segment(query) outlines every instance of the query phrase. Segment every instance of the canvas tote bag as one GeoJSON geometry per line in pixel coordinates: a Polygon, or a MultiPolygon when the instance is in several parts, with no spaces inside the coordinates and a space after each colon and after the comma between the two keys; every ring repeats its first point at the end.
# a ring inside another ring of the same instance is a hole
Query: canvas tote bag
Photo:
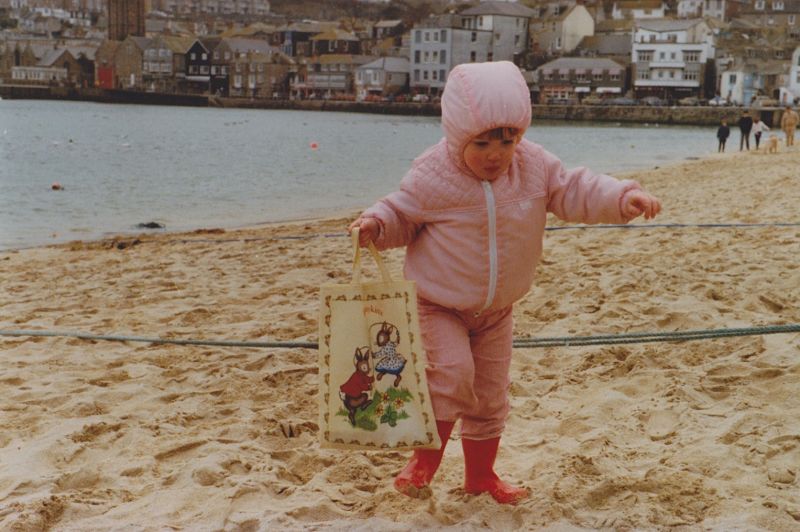
{"type": "Polygon", "coordinates": [[[322,285],[320,291],[319,342],[319,375],[320,441],[322,446],[363,450],[437,448],[441,445],[432,410],[425,372],[426,358],[421,342],[417,306],[416,287],[413,281],[393,280],[373,244],[368,248],[381,273],[381,281],[361,282],[361,258],[357,229],[351,234],[354,251],[352,284],[322,285]]]}

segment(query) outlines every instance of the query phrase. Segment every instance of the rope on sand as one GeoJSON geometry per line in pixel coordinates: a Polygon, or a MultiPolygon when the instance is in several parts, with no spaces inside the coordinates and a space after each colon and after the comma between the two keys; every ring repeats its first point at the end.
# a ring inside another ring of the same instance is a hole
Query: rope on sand
{"type": "MultiPolygon", "coordinates": [[[[700,228],[742,228],[740,229],[775,227],[800,227],[800,222],[796,223],[788,222],[777,222],[773,223],[700,223],[696,224],[686,223],[638,224],[606,224],[584,225],[547,226],[544,231],[607,229],[618,229],[639,230],[670,228],[677,229],[700,228]]],[[[315,238],[339,238],[348,236],[346,232],[340,233],[330,233],[303,235],[296,235],[265,237],[233,238],[192,238],[167,240],[167,242],[176,243],[241,243],[288,240],[307,240],[315,238]]]]}
{"type": "MultiPolygon", "coordinates": [[[[739,328],[679,331],[673,332],[633,333],[587,336],[557,337],[544,337],[540,338],[530,337],[513,339],[513,347],[520,348],[567,347],[577,346],[610,345],[656,342],[678,342],[729,337],[792,333],[800,333],[800,323],[787,325],[763,326],[739,328]]],[[[318,342],[286,341],[256,342],[220,340],[183,339],[131,336],[101,335],[64,331],[14,330],[0,330],[0,336],[19,337],[67,337],[93,341],[139,342],[158,344],[261,348],[295,348],[318,349],[318,342]]]]}

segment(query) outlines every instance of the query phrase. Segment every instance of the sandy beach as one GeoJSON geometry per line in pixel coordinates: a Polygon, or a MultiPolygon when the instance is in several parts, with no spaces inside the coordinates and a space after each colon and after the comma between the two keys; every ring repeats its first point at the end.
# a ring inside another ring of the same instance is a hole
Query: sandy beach
{"type": "MultiPolygon", "coordinates": [[[[392,479],[409,457],[409,452],[360,452],[320,449],[317,437],[317,354],[315,350],[159,345],[64,338],[0,337],[0,530],[44,530],[506,530],[800,530],[800,333],[692,341],[514,350],[510,416],[495,469],[504,477],[531,490],[531,497],[515,507],[497,505],[488,495],[468,496],[462,489],[463,464],[460,442],[451,440],[429,500],[408,499],[392,490],[392,479]]],[[[343,232],[355,212],[335,218],[224,231],[211,229],[182,234],[145,235],[0,253],[0,329],[253,341],[317,341],[318,285],[350,279],[350,248],[343,232]]],[[[800,226],[615,228],[548,231],[536,285],[516,307],[515,337],[542,337],[713,329],[800,323],[800,226]]],[[[736,152],[630,174],[663,200],[664,210],[655,223],[706,224],[800,223],[800,146],[776,154],[736,152]]],[[[402,271],[402,249],[384,254],[396,276],[402,271]]]]}

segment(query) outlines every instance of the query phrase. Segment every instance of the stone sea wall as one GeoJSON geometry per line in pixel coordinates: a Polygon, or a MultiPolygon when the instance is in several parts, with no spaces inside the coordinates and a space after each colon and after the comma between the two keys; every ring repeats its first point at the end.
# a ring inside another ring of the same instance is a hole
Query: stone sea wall
{"type": "MultiPolygon", "coordinates": [[[[105,103],[125,103],[161,105],[208,106],[228,108],[311,110],[423,116],[437,116],[441,113],[439,103],[402,103],[319,100],[268,100],[158,93],[90,88],[78,88],[0,85],[0,97],[10,99],[49,99],[91,101],[105,103]]],[[[534,120],[636,123],[710,126],[717,126],[724,117],[733,127],[745,109],[734,107],[717,107],[705,106],[697,107],[667,106],[661,107],[629,106],[533,105],[532,112],[534,120]]],[[[755,111],[768,126],[779,124],[782,108],[768,108],[755,111]]]]}

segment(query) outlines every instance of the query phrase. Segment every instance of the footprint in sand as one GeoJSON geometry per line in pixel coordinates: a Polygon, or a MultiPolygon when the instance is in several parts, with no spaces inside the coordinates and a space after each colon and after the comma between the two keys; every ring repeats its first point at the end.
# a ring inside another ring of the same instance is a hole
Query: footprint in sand
{"type": "Polygon", "coordinates": [[[678,415],[670,410],[651,411],[646,422],[645,427],[646,432],[649,438],[654,441],[659,441],[664,440],[676,434],[679,421],[678,415]]]}

